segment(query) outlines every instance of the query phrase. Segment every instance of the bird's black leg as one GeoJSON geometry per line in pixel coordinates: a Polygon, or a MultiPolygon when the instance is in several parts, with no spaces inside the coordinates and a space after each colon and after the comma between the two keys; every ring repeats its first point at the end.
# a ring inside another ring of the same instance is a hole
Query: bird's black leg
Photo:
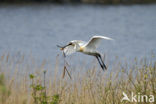
{"type": "Polygon", "coordinates": [[[97,59],[102,69],[104,70],[104,66],[102,65],[100,61],[99,56],[95,56],[97,59]]]}
{"type": "Polygon", "coordinates": [[[102,63],[104,68],[107,69],[106,65],[104,63],[100,54],[98,54],[98,56],[100,59],[102,63]]]}

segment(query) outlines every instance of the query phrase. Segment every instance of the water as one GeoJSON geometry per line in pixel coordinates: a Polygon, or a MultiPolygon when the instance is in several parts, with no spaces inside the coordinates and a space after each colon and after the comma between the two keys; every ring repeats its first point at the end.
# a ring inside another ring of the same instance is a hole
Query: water
{"type": "MultiPolygon", "coordinates": [[[[140,58],[145,57],[150,57],[152,51],[156,55],[156,5],[131,5],[127,6],[119,5],[115,6],[89,5],[74,5],[40,4],[31,4],[29,5],[0,5],[0,55],[4,53],[9,53],[13,55],[18,52],[28,55],[30,54],[38,60],[42,60],[46,59],[51,60],[54,64],[57,54],[61,54],[60,50],[57,49],[56,45],[59,44],[59,45],[66,44],[68,41],[78,39],[76,40],[81,40],[88,41],[91,36],[95,35],[102,35],[110,37],[116,40],[112,42],[110,41],[103,41],[99,50],[102,54],[106,54],[108,61],[113,62],[117,55],[120,59],[133,59],[136,57],[140,58]]],[[[94,58],[81,54],[77,53],[77,54],[72,55],[73,60],[79,58],[80,61],[76,61],[77,63],[87,61],[85,62],[90,63],[89,59],[90,60],[94,60],[94,58]]]]}

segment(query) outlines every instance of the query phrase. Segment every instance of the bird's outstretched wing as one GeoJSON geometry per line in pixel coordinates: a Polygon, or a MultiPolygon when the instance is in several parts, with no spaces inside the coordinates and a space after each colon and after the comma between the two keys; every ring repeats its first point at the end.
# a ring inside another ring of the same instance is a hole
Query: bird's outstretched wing
{"type": "Polygon", "coordinates": [[[63,52],[66,54],[64,55],[69,55],[75,52],[76,52],[76,51],[73,45],[68,45],[70,46],[66,46],[63,50],[63,52]]]}
{"type": "Polygon", "coordinates": [[[104,39],[109,40],[113,40],[113,39],[108,37],[102,36],[93,36],[88,42],[85,46],[89,48],[93,48],[96,49],[99,45],[101,40],[104,39]]]}

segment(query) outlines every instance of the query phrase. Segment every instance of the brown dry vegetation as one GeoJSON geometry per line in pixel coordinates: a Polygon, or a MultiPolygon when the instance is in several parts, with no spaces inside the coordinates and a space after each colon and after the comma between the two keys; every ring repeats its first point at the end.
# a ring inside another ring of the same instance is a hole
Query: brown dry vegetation
{"type": "MultiPolygon", "coordinates": [[[[62,77],[62,68],[59,64],[58,57],[56,60],[56,66],[47,67],[51,69],[47,69],[43,66],[45,66],[46,61],[42,62],[41,65],[36,64],[34,59],[30,57],[26,57],[22,54],[20,57],[14,56],[10,56],[9,54],[5,54],[0,57],[0,104],[133,104],[125,101],[121,103],[122,95],[123,90],[128,96],[131,96],[131,92],[137,94],[139,93],[143,95],[154,95],[156,98],[156,62],[149,61],[143,60],[137,61],[137,59],[133,60],[136,61],[131,65],[127,64],[124,65],[118,62],[116,62],[111,71],[107,71],[103,72],[99,68],[94,65],[89,69],[80,73],[72,72],[72,80],[66,75],[64,79],[62,77]],[[42,94],[46,94],[46,98],[42,96],[42,94]],[[35,97],[40,99],[37,101],[35,101],[35,97]],[[45,74],[42,71],[47,70],[45,74]],[[46,75],[45,81],[43,75],[46,75]],[[50,73],[49,70],[54,70],[50,73]],[[43,102],[39,102],[42,100],[43,102]],[[45,86],[44,83],[45,82],[45,86]]],[[[74,70],[80,70],[78,67],[74,70]]],[[[86,70],[84,67],[82,70],[86,70]]]]}

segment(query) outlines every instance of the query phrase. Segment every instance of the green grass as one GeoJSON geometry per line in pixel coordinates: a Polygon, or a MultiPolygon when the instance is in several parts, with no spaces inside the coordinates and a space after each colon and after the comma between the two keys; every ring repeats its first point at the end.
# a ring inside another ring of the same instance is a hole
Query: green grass
{"type": "MultiPolygon", "coordinates": [[[[55,66],[51,66],[50,62],[44,60],[39,66],[37,63],[31,56],[27,56],[21,55],[20,57],[12,56],[5,54],[0,57],[0,104],[136,104],[145,104],[146,102],[142,103],[134,102],[133,103],[126,101],[120,102],[123,97],[122,93],[125,92],[129,96],[131,96],[131,93],[150,96],[150,95],[154,95],[156,97],[156,61],[148,61],[144,59],[140,60],[134,59],[134,61],[130,66],[130,63],[123,63],[116,61],[110,72],[109,70],[104,72],[97,65],[93,63],[89,69],[86,69],[85,66],[76,67],[75,70],[84,70],[81,72],[72,71],[70,68],[67,68],[71,75],[72,79],[71,80],[67,74],[62,79],[62,73],[63,67],[59,64],[61,60],[56,56],[56,62],[55,66]],[[44,67],[48,65],[51,67],[44,67]],[[53,72],[49,72],[50,69],[53,72]]],[[[154,60],[154,58],[156,57],[152,56],[154,60]]],[[[149,104],[149,102],[146,103],[149,104]]]]}

